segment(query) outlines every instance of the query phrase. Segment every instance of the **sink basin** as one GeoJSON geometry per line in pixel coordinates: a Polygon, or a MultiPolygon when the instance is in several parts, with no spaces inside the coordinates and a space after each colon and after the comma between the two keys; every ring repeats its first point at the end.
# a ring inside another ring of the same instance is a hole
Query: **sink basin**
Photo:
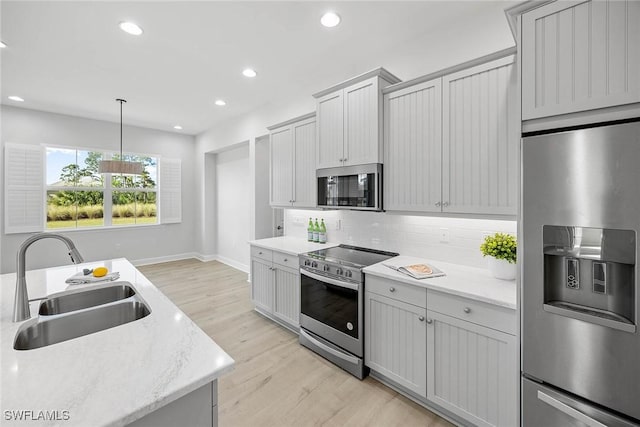
{"type": "Polygon", "coordinates": [[[86,290],[79,292],[62,295],[44,300],[39,307],[38,315],[54,315],[66,313],[113,302],[128,298],[136,294],[135,290],[131,287],[129,282],[122,281],[94,289],[86,290]]]}
{"type": "Polygon", "coordinates": [[[28,322],[19,329],[14,342],[14,350],[29,350],[43,347],[80,337],[135,321],[143,318],[150,314],[150,308],[135,296],[129,299],[93,308],[61,315],[48,317],[38,317],[35,323],[28,322]]]}

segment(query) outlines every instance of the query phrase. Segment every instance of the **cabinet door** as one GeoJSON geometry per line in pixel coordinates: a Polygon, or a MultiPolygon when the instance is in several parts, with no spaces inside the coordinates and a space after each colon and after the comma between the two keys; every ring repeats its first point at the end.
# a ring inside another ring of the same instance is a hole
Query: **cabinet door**
{"type": "Polygon", "coordinates": [[[640,101],[640,9],[640,3],[636,0],[592,0],[580,2],[568,2],[560,1],[537,8],[522,16],[522,119],[526,120],[632,103],[640,101]]]}
{"type": "Polygon", "coordinates": [[[518,426],[518,382],[519,372],[517,360],[516,337],[504,333],[428,310],[427,345],[428,350],[427,363],[427,396],[430,401],[456,414],[478,426],[518,426]]]}
{"type": "Polygon", "coordinates": [[[317,201],[316,156],[316,123],[315,119],[310,119],[294,124],[292,127],[294,139],[294,156],[295,162],[294,166],[293,201],[293,206],[298,207],[316,207],[317,201]]]}
{"type": "Polygon", "coordinates": [[[300,275],[296,270],[280,267],[276,267],[275,272],[275,298],[274,315],[295,327],[299,327],[300,305],[300,275]]]}
{"type": "Polygon", "coordinates": [[[322,97],[317,100],[317,153],[316,162],[317,168],[326,168],[342,166],[344,137],[344,117],[343,92],[340,90],[322,97]]]}
{"type": "Polygon", "coordinates": [[[441,126],[442,114],[441,80],[440,78],[385,95],[385,128],[384,201],[386,210],[432,212],[440,212],[441,192],[441,160],[442,138],[441,126]]]}
{"type": "Polygon", "coordinates": [[[293,186],[292,182],[293,176],[293,131],[291,126],[279,129],[272,132],[270,138],[270,159],[271,193],[270,204],[273,206],[291,206],[293,198],[293,186]]]}
{"type": "Polygon", "coordinates": [[[358,83],[344,89],[344,130],[345,134],[344,155],[344,165],[355,165],[380,162],[379,147],[379,113],[381,109],[378,76],[358,83]]]}
{"type": "Polygon", "coordinates": [[[517,114],[517,90],[516,72],[513,55],[443,77],[443,212],[483,214],[500,214],[515,215],[517,211],[517,187],[519,183],[517,176],[520,123],[517,114]]]}
{"type": "Polygon", "coordinates": [[[365,292],[365,365],[378,372],[421,397],[426,397],[426,327],[425,323],[426,309],[402,302],[369,292],[365,292]]]}
{"type": "Polygon", "coordinates": [[[273,312],[274,302],[274,271],[270,262],[266,262],[256,258],[251,258],[251,297],[256,307],[257,307],[269,313],[273,312]]]}

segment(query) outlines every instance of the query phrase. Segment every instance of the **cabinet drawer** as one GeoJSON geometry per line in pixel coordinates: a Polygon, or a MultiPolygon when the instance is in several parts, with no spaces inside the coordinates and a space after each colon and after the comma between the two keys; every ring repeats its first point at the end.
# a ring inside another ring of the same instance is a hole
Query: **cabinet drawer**
{"type": "Polygon", "coordinates": [[[365,282],[365,290],[374,293],[388,297],[393,299],[424,308],[427,308],[427,294],[426,289],[392,280],[379,278],[379,277],[367,275],[365,282]]]}
{"type": "Polygon", "coordinates": [[[254,246],[251,246],[251,257],[255,257],[271,262],[273,259],[273,251],[271,250],[258,247],[254,246]]]}
{"type": "Polygon", "coordinates": [[[277,264],[297,270],[299,267],[298,262],[298,258],[297,256],[279,252],[273,252],[273,263],[277,264]]]}
{"type": "Polygon", "coordinates": [[[515,310],[489,304],[457,296],[436,292],[429,290],[427,300],[427,309],[433,311],[463,320],[504,332],[512,335],[516,335],[516,325],[517,319],[515,310]]]}

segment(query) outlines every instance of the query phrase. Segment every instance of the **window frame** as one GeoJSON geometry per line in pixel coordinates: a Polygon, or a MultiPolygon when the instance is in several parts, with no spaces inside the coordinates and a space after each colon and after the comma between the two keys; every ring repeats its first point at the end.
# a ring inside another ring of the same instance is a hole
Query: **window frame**
{"type": "Polygon", "coordinates": [[[120,229],[134,227],[151,227],[161,225],[160,207],[159,201],[161,192],[161,188],[159,172],[162,160],[162,156],[158,154],[130,152],[123,152],[124,156],[150,157],[156,160],[155,188],[133,187],[113,187],[112,178],[113,174],[109,173],[103,174],[104,185],[100,187],[74,186],[56,187],[47,185],[47,149],[59,149],[92,152],[98,152],[102,154],[102,160],[108,160],[112,159],[113,154],[119,154],[112,150],[107,150],[96,148],[77,147],[71,146],[46,144],[42,144],[44,160],[43,165],[43,205],[44,210],[43,217],[44,222],[43,227],[43,232],[57,232],[61,231],[65,232],[111,229],[120,229]],[[51,228],[47,227],[47,211],[48,205],[47,200],[49,191],[102,191],[103,195],[103,225],[97,226],[78,227],[77,224],[73,227],[63,228],[51,228]],[[142,224],[135,223],[131,224],[113,225],[113,191],[136,193],[143,192],[156,194],[156,222],[152,223],[142,224]]]}

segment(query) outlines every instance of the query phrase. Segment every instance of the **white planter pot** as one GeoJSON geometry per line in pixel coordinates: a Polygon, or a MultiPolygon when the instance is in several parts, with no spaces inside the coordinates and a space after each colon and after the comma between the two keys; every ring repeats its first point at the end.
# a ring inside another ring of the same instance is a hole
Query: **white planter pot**
{"type": "Polygon", "coordinates": [[[515,280],[517,272],[516,263],[509,263],[507,260],[497,259],[493,257],[488,257],[488,267],[493,276],[498,279],[505,280],[515,280]]]}

